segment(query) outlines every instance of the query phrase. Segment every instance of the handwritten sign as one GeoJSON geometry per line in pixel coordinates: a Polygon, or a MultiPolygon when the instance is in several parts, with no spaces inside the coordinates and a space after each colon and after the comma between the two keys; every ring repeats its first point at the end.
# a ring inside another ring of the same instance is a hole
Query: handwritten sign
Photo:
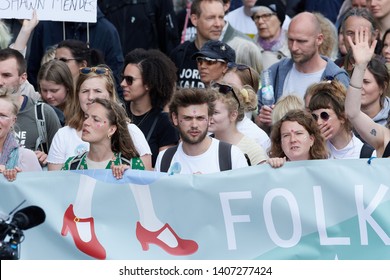
{"type": "Polygon", "coordinates": [[[0,18],[2,18],[31,19],[33,10],[37,10],[38,19],[41,20],[62,21],[75,22],[96,22],[97,16],[97,0],[0,0],[0,18]]]}

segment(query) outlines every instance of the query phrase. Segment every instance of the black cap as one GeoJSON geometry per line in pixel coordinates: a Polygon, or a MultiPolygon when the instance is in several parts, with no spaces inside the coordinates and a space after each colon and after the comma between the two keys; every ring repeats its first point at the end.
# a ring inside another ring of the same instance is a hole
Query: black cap
{"type": "Polygon", "coordinates": [[[236,56],[234,49],[233,49],[227,44],[220,41],[210,40],[205,43],[199,52],[195,53],[192,57],[192,59],[196,59],[197,57],[202,56],[214,59],[222,59],[226,61],[227,62],[235,62],[236,56]]]}
{"type": "Polygon", "coordinates": [[[273,11],[277,16],[282,26],[285,19],[286,13],[286,8],[282,1],[280,0],[257,0],[254,6],[251,8],[252,14],[256,12],[256,8],[260,7],[261,6],[266,7],[273,11]]]}

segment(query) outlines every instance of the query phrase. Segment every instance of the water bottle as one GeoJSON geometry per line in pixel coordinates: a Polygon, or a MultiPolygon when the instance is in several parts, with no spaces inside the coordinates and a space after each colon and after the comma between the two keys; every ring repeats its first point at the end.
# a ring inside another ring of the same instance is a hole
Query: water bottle
{"type": "Polygon", "coordinates": [[[275,101],[274,97],[274,93],[273,86],[271,82],[270,74],[270,70],[267,69],[267,70],[262,71],[261,80],[261,84],[260,97],[263,105],[267,105],[269,106],[273,105],[275,101]]]}

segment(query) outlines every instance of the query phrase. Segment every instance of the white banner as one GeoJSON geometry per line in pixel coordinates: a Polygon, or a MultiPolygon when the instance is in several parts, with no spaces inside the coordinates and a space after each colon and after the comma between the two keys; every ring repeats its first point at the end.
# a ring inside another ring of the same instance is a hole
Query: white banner
{"type": "Polygon", "coordinates": [[[0,18],[7,19],[7,18],[26,19],[31,19],[33,10],[36,10],[39,20],[63,21],[74,22],[96,22],[97,14],[97,0],[0,0],[0,18]]]}

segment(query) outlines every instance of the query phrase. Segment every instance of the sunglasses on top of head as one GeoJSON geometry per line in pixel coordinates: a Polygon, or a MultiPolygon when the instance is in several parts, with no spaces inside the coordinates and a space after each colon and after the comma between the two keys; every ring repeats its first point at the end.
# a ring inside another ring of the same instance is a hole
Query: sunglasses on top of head
{"type": "Polygon", "coordinates": [[[99,75],[108,75],[110,70],[108,68],[102,67],[83,67],[79,69],[80,74],[87,75],[93,72],[99,75]]]}
{"type": "Polygon", "coordinates": [[[228,68],[231,69],[235,68],[240,71],[244,71],[248,69],[251,81],[251,82],[250,86],[252,87],[256,86],[254,84],[253,76],[252,78],[252,72],[249,66],[244,64],[238,64],[234,62],[229,62],[227,65],[228,68]]]}
{"type": "Polygon", "coordinates": [[[330,115],[327,112],[323,111],[325,112],[321,112],[319,116],[313,113],[312,114],[313,117],[315,121],[319,121],[318,120],[320,117],[323,121],[327,121],[330,119],[330,115]]]}
{"type": "Polygon", "coordinates": [[[231,92],[232,92],[234,98],[237,102],[238,103],[238,107],[240,107],[240,102],[233,88],[234,87],[232,87],[228,85],[217,83],[213,83],[212,86],[213,88],[217,88],[219,93],[226,95],[231,92]]]}

